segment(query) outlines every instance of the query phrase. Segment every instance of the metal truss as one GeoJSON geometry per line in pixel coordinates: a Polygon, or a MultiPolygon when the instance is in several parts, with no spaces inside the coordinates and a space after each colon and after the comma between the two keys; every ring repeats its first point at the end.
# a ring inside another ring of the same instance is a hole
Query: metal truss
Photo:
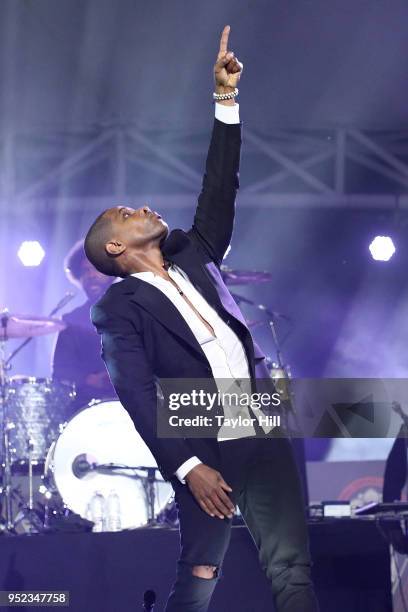
{"type": "MultiPolygon", "coordinates": [[[[10,130],[2,131],[0,145],[0,202],[3,213],[28,209],[45,210],[68,206],[72,209],[100,210],[102,205],[110,205],[114,202],[151,201],[165,208],[191,206],[201,185],[202,169],[208,143],[208,134],[188,132],[180,130],[143,131],[130,123],[77,129],[68,134],[48,127],[34,130],[29,134],[10,130]],[[103,176],[103,189],[98,184],[98,180],[87,180],[95,169],[103,176]]],[[[262,134],[246,127],[243,167],[245,176],[240,193],[240,205],[270,208],[278,206],[290,207],[329,206],[333,207],[408,208],[408,130],[387,131],[381,130],[364,131],[356,128],[339,128],[315,130],[278,129],[262,134]]]]}

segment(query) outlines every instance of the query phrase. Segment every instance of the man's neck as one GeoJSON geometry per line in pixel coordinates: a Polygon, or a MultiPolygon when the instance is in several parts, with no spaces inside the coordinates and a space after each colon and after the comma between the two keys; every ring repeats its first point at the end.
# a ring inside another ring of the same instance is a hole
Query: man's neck
{"type": "Polygon", "coordinates": [[[159,247],[158,247],[143,253],[137,253],[129,264],[128,267],[128,275],[145,272],[151,272],[155,275],[161,276],[164,278],[168,278],[168,274],[162,253],[159,247]]]}

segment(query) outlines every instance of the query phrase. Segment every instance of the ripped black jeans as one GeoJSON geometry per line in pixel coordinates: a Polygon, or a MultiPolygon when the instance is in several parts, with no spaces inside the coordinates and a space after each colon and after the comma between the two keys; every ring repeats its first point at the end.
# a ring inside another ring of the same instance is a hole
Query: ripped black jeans
{"type": "MultiPolygon", "coordinates": [[[[285,438],[253,438],[229,441],[219,444],[222,461],[221,473],[233,490],[232,499],[238,505],[258,549],[260,563],[270,582],[276,612],[318,612],[318,606],[310,576],[310,560],[304,508],[299,479],[290,444],[285,438]]],[[[206,612],[221,571],[222,563],[230,541],[231,520],[210,517],[199,507],[186,485],[175,483],[176,501],[178,506],[180,523],[181,553],[178,564],[177,577],[167,603],[166,612],[206,612]],[[192,570],[194,566],[215,566],[216,570],[212,579],[194,576],[192,570]]],[[[238,603],[231,601],[231,610],[238,603]]]]}

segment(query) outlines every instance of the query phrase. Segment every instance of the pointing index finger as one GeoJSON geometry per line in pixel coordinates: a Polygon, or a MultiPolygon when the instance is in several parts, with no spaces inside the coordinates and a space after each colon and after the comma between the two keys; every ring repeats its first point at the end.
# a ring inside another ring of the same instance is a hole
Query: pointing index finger
{"type": "Polygon", "coordinates": [[[229,34],[230,32],[230,26],[228,25],[224,27],[224,28],[221,35],[219,53],[224,55],[227,51],[229,34]]]}

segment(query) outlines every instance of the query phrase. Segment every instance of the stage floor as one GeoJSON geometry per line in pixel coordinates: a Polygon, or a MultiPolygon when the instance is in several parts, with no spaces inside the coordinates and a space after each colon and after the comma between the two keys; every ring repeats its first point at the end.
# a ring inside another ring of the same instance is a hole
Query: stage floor
{"type": "MultiPolygon", "coordinates": [[[[173,579],[178,551],[179,537],[177,530],[146,528],[127,532],[94,534],[90,533],[66,533],[26,536],[5,536],[1,538],[0,573],[0,590],[59,590],[70,591],[70,612],[131,612],[142,610],[143,592],[152,588],[157,594],[156,611],[162,611],[173,579]]],[[[374,522],[360,519],[340,519],[333,521],[310,524],[311,547],[314,563],[313,572],[322,612],[392,612],[389,551],[374,522]]],[[[257,552],[245,527],[237,526],[232,529],[231,545],[225,560],[222,579],[217,587],[210,612],[272,612],[273,608],[268,584],[258,564],[257,552]]]]}

